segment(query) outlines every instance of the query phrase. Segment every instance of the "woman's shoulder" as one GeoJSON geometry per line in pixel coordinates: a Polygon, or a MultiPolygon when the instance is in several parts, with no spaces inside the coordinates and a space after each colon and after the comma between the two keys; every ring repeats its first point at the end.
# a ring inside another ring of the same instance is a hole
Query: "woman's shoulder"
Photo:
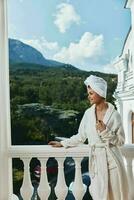
{"type": "Polygon", "coordinates": [[[117,112],[119,111],[115,109],[114,112],[114,117],[119,120],[121,119],[121,116],[119,112],[117,112]]]}
{"type": "Polygon", "coordinates": [[[92,105],[92,106],[88,108],[85,110],[85,114],[89,114],[90,113],[95,109],[95,105],[92,105]]]}
{"type": "Polygon", "coordinates": [[[114,120],[119,122],[120,124],[121,119],[121,115],[120,114],[113,104],[109,105],[111,106],[111,109],[112,117],[114,120]]]}
{"type": "Polygon", "coordinates": [[[116,105],[111,104],[113,103],[107,102],[109,110],[115,114],[116,115],[120,115],[118,111],[115,106],[116,105]]]}

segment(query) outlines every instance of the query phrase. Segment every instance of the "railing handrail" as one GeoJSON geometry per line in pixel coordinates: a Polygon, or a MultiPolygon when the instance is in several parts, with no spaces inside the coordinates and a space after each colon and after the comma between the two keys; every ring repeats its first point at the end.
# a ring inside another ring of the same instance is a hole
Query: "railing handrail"
{"type": "Polygon", "coordinates": [[[15,146],[11,146],[9,149],[9,157],[16,158],[21,158],[38,157],[42,158],[55,157],[84,157],[89,155],[89,150],[88,145],[81,145],[76,147],[66,148],[62,147],[58,148],[59,147],[53,147],[49,145],[17,145],[15,146]]]}
{"type": "MultiPolygon", "coordinates": [[[[89,156],[89,149],[88,145],[83,144],[76,147],[64,148],[65,147],[56,148],[58,147],[53,147],[49,145],[12,145],[9,149],[9,157],[14,158],[21,158],[38,157],[42,158],[55,157],[84,157],[89,156]]],[[[134,158],[134,144],[126,144],[120,148],[124,156],[128,156],[134,158]]]]}
{"type": "MultiPolygon", "coordinates": [[[[65,199],[66,196],[68,192],[68,187],[67,187],[65,182],[64,167],[64,159],[66,159],[66,157],[73,157],[75,165],[75,178],[73,191],[73,195],[74,195],[76,199],[82,199],[82,198],[84,194],[83,186],[81,174],[81,162],[84,157],[88,157],[89,155],[89,146],[84,144],[81,145],[76,147],[67,148],[61,147],[59,148],[53,147],[49,145],[31,145],[11,146],[9,149],[9,155],[8,155],[10,159],[15,158],[20,158],[22,161],[24,165],[24,170],[23,183],[21,188],[20,191],[21,194],[24,199],[30,199],[33,194],[33,187],[31,182],[30,169],[30,162],[32,158],[36,158],[40,161],[41,167],[41,172],[45,172],[46,170],[46,166],[47,160],[51,157],[55,157],[57,161],[58,165],[58,169],[57,182],[55,189],[55,193],[58,199],[65,199]]],[[[120,148],[126,161],[126,170],[128,177],[128,179],[130,190],[129,194],[131,198],[132,200],[134,196],[132,185],[133,187],[134,181],[133,167],[134,151],[134,145],[128,144],[127,144],[120,148]]],[[[40,182],[38,188],[38,195],[39,195],[41,199],[48,199],[49,194],[50,196],[51,190],[48,181],[47,173],[41,173],[40,176],[40,182]]]]}

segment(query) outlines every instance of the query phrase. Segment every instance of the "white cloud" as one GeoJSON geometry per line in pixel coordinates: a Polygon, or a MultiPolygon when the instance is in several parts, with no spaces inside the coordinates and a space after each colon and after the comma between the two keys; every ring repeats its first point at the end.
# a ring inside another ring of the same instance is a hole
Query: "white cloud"
{"type": "Polygon", "coordinates": [[[109,63],[107,64],[103,66],[102,65],[102,69],[100,66],[101,71],[105,73],[110,73],[110,74],[114,73],[115,75],[116,71],[114,67],[111,63],[109,63]]]}
{"type": "Polygon", "coordinates": [[[102,72],[112,74],[117,74],[116,68],[114,66],[115,61],[117,61],[118,57],[119,56],[116,57],[110,62],[106,64],[101,67],[100,68],[102,72]]]}
{"type": "Polygon", "coordinates": [[[44,56],[45,57],[49,59],[53,59],[59,61],[72,64],[73,65],[83,70],[91,71],[100,71],[106,73],[112,73],[117,74],[116,70],[113,65],[113,63],[119,58],[117,57],[110,62],[109,63],[104,62],[104,58],[105,54],[104,53],[104,49],[103,45],[104,41],[103,35],[94,35],[89,32],[87,32],[83,34],[78,42],[74,42],[70,43],[68,47],[59,47],[58,43],[56,42],[48,41],[43,37],[42,37],[38,39],[21,39],[21,41],[32,46],[41,52],[44,56]]]}
{"type": "Polygon", "coordinates": [[[74,6],[68,3],[62,3],[58,5],[57,8],[57,12],[55,16],[56,18],[54,22],[54,23],[58,28],[61,33],[65,33],[67,29],[69,29],[72,24],[74,23],[79,24],[80,22],[80,17],[76,12],[74,7],[72,7],[74,6]]]}
{"type": "Polygon", "coordinates": [[[59,52],[54,55],[53,59],[63,62],[70,63],[77,66],[84,65],[85,61],[93,59],[95,59],[101,55],[102,55],[103,51],[103,35],[93,35],[93,34],[89,32],[85,32],[82,36],[78,43],[73,43],[73,42],[67,47],[65,47],[61,48],[59,52]]]}
{"type": "Polygon", "coordinates": [[[54,53],[58,51],[59,47],[57,42],[50,42],[48,41],[43,37],[36,39],[20,39],[21,41],[35,48],[39,51],[45,56],[43,57],[50,58],[52,57],[54,53]]]}

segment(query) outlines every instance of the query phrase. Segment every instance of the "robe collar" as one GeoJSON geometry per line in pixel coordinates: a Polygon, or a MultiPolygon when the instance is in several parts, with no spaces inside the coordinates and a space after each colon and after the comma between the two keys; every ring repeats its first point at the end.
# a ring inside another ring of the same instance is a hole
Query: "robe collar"
{"type": "MultiPolygon", "coordinates": [[[[115,110],[115,108],[112,104],[108,102],[108,108],[104,116],[103,121],[105,125],[107,125],[112,115],[115,110]]],[[[96,119],[95,110],[95,106],[94,104],[91,108],[93,113],[92,114],[94,115],[93,119],[95,125],[96,123],[96,119]]]]}
{"type": "Polygon", "coordinates": [[[110,103],[108,103],[108,108],[104,116],[103,121],[105,125],[107,125],[112,115],[115,110],[115,107],[110,103]]]}

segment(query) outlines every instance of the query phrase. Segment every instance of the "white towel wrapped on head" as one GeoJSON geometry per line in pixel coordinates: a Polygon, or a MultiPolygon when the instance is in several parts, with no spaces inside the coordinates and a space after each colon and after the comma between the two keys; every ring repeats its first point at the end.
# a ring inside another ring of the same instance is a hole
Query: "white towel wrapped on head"
{"type": "Polygon", "coordinates": [[[84,82],[87,87],[90,86],[96,93],[102,97],[106,98],[107,92],[107,83],[103,78],[92,75],[89,76],[89,78],[88,76],[84,82]]]}

